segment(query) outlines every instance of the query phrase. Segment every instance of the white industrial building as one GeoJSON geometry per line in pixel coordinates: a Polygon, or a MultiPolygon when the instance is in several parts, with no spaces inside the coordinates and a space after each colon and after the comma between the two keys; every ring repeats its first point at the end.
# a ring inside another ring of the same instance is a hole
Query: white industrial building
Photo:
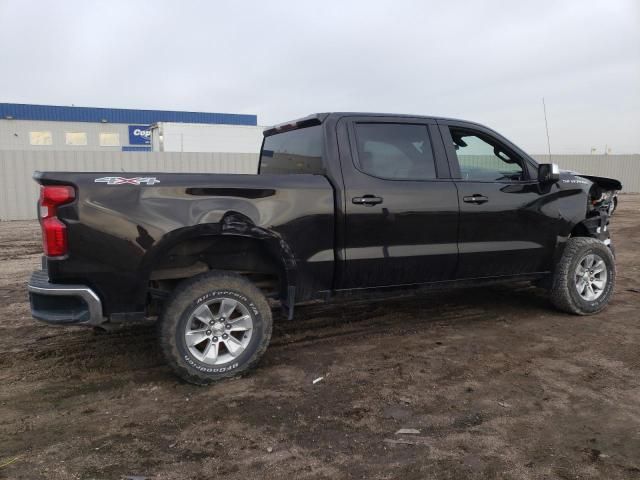
{"type": "MultiPolygon", "coordinates": [[[[207,142],[212,150],[185,150],[183,151],[242,152],[250,152],[248,137],[254,137],[247,132],[262,131],[257,125],[257,115],[217,113],[121,109],[0,103],[0,151],[32,150],[39,151],[136,151],[140,152],[151,151],[151,125],[167,122],[175,129],[187,124],[196,132],[201,125],[212,125],[225,127],[215,133],[217,142],[207,142]],[[241,130],[237,133],[233,132],[236,128],[241,130]]],[[[191,145],[197,134],[181,136],[191,145]]],[[[173,137],[169,136],[168,140],[172,142],[173,137]]]]}
{"type": "Polygon", "coordinates": [[[188,172],[256,174],[263,127],[257,127],[257,115],[151,110],[138,110],[0,103],[0,221],[34,219],[37,215],[36,203],[39,193],[39,185],[31,179],[34,171],[129,172],[188,172]],[[151,128],[152,124],[166,131],[165,144],[152,152],[151,128]]]}
{"type": "Polygon", "coordinates": [[[159,122],[151,126],[151,135],[152,151],[157,152],[214,152],[237,153],[252,153],[257,157],[262,143],[264,127],[253,125],[196,124],[190,123],[159,122]]]}

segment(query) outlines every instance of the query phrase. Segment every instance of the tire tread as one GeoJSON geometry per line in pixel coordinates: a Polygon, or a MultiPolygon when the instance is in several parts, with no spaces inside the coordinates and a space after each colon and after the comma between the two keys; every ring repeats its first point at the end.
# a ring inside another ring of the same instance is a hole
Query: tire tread
{"type": "Polygon", "coordinates": [[[590,248],[596,247],[604,256],[610,256],[611,263],[614,267],[613,272],[608,272],[609,276],[607,281],[612,283],[610,290],[612,293],[615,285],[615,263],[613,255],[610,249],[599,240],[591,237],[573,237],[568,240],[562,256],[558,264],[554,273],[550,294],[551,301],[555,307],[565,312],[580,315],[591,315],[602,311],[606,306],[609,301],[603,302],[598,310],[592,311],[584,310],[572,297],[569,289],[573,287],[570,284],[571,273],[570,270],[574,259],[584,251],[590,248]]]}
{"type": "Polygon", "coordinates": [[[235,377],[251,369],[257,364],[269,345],[272,333],[272,319],[271,310],[264,294],[248,280],[237,274],[229,272],[212,271],[195,276],[180,283],[170,295],[160,316],[158,324],[158,335],[161,348],[168,365],[181,378],[190,383],[198,385],[207,385],[222,379],[235,377]],[[175,331],[181,315],[195,297],[217,289],[226,289],[235,290],[244,294],[254,303],[260,312],[265,331],[257,348],[249,360],[232,371],[219,373],[209,374],[189,368],[182,360],[182,356],[176,343],[175,331]]]}

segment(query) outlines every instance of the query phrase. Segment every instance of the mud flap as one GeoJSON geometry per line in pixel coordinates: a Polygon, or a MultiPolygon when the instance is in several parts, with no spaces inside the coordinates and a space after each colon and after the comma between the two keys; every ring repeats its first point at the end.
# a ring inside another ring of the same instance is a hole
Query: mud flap
{"type": "Polygon", "coordinates": [[[287,299],[281,302],[281,306],[284,314],[287,320],[293,320],[295,303],[295,286],[289,285],[287,288],[287,299]]]}
{"type": "Polygon", "coordinates": [[[582,222],[582,224],[587,230],[590,236],[599,240],[608,245],[610,244],[610,237],[608,229],[609,219],[609,215],[605,212],[600,212],[599,216],[594,216],[587,219],[582,222]]]}

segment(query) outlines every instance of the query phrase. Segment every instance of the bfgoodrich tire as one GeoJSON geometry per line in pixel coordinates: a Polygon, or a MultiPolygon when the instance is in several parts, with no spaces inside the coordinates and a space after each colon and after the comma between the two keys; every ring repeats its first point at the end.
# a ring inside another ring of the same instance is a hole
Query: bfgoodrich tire
{"type": "Polygon", "coordinates": [[[192,384],[205,385],[221,379],[238,375],[253,367],[264,353],[270,341],[272,330],[272,316],[267,300],[260,290],[247,280],[236,274],[217,272],[209,272],[184,281],[173,291],[159,319],[159,334],[162,350],[167,362],[179,377],[192,384]]]}
{"type": "Polygon", "coordinates": [[[597,313],[604,309],[613,295],[616,277],[616,270],[614,257],[611,250],[602,242],[596,239],[588,237],[575,237],[569,239],[561,259],[554,273],[551,295],[552,302],[558,309],[571,313],[581,315],[589,315],[597,313]]]}

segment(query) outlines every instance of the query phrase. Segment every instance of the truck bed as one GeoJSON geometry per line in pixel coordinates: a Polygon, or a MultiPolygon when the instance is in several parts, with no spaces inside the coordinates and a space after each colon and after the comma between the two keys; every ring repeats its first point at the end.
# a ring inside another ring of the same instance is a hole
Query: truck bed
{"type": "MultiPolygon", "coordinates": [[[[59,283],[84,283],[94,289],[103,300],[106,315],[122,312],[144,312],[151,274],[159,265],[167,263],[167,254],[176,243],[207,232],[251,239],[263,238],[287,261],[287,267],[300,278],[309,279],[307,291],[331,289],[334,255],[333,235],[334,225],[334,201],[333,188],[325,177],[317,175],[259,175],[126,172],[36,172],[34,179],[43,185],[72,185],[76,192],[75,201],[58,208],[58,216],[68,227],[69,254],[63,258],[47,258],[49,280],[59,283]]],[[[296,296],[303,297],[308,293],[299,289],[296,296]]]]}

